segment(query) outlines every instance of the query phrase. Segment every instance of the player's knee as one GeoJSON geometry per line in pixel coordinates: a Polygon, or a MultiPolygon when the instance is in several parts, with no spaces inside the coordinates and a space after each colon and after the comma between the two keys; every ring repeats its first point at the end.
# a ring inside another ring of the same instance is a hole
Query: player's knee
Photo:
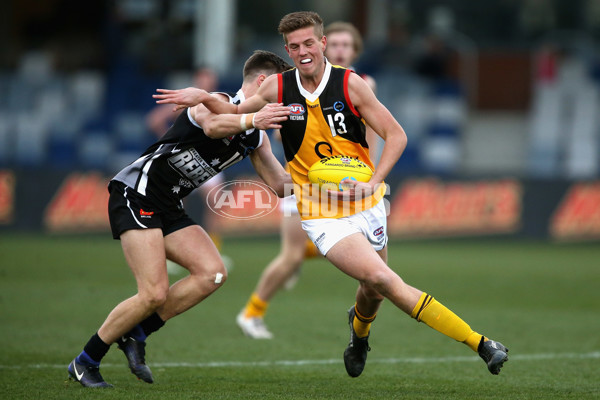
{"type": "Polygon", "coordinates": [[[377,289],[370,285],[363,282],[361,282],[361,290],[364,296],[370,299],[378,300],[380,301],[384,299],[384,297],[377,289]]]}
{"type": "Polygon", "coordinates": [[[224,284],[227,279],[228,275],[228,273],[227,269],[223,266],[223,267],[219,269],[210,275],[210,279],[215,283],[213,284],[220,286],[224,284]]]}
{"type": "Polygon", "coordinates": [[[213,264],[208,267],[204,267],[199,273],[195,274],[198,279],[198,284],[204,288],[206,288],[206,282],[209,282],[210,284],[209,288],[212,288],[212,292],[224,284],[228,276],[228,272],[222,260],[220,259],[213,264]]]}
{"type": "Polygon", "coordinates": [[[383,268],[378,268],[369,271],[364,275],[366,275],[363,281],[365,283],[364,288],[370,292],[367,293],[377,293],[377,295],[373,294],[373,298],[378,295],[383,295],[388,292],[388,288],[393,280],[388,270],[383,268]]]}
{"type": "Polygon", "coordinates": [[[140,293],[139,294],[147,310],[155,310],[164,305],[167,299],[168,293],[168,287],[164,288],[153,288],[140,293]]]}
{"type": "Polygon", "coordinates": [[[303,261],[305,256],[305,251],[303,247],[296,249],[290,249],[284,253],[285,260],[284,264],[290,268],[295,270],[303,261]]]}

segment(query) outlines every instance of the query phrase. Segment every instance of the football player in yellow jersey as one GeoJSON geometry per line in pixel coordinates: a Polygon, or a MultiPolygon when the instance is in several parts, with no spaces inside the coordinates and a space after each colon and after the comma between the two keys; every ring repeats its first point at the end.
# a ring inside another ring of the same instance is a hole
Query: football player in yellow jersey
{"type": "Polygon", "coordinates": [[[344,352],[344,361],[347,373],[354,378],[363,372],[369,349],[368,343],[370,327],[384,298],[415,319],[466,345],[481,356],[492,374],[497,374],[508,359],[506,347],[472,330],[468,324],[430,295],[404,282],[387,264],[386,210],[380,197],[384,180],[405,149],[407,140],[404,130],[361,77],[343,68],[333,67],[324,56],[327,41],[320,16],[313,12],[294,12],[283,17],[279,25],[279,32],[283,35],[286,50],[296,68],[267,78],[256,94],[238,106],[225,103],[200,89],[158,90],[157,98],[159,103],[174,103],[179,108],[201,103],[215,113],[241,113],[240,124],[243,129],[252,126],[253,113],[269,103],[281,103],[291,108],[290,120],[282,123],[281,134],[287,162],[288,161],[304,229],[325,257],[339,269],[359,282],[355,303],[349,311],[350,342],[344,352]],[[312,193],[308,184],[307,171],[310,166],[324,156],[341,154],[357,158],[372,166],[365,139],[365,122],[385,141],[379,162],[369,182],[346,181],[352,188],[343,192],[312,193]]]}
{"type": "MultiPolygon", "coordinates": [[[[283,288],[291,288],[298,280],[302,264],[305,259],[320,255],[318,250],[302,228],[300,216],[297,208],[295,195],[283,198],[281,204],[282,218],[280,230],[281,236],[281,245],[279,254],[270,262],[262,273],[254,291],[251,295],[242,311],[236,316],[236,322],[246,336],[256,339],[271,339],[273,335],[266,326],[264,319],[268,306],[277,292],[283,288]]],[[[338,21],[330,24],[324,29],[327,40],[325,55],[331,63],[347,68],[354,69],[352,65],[361,54],[363,45],[359,30],[350,23],[338,21]]],[[[366,135],[371,159],[376,160],[378,138],[376,134],[371,128],[367,127],[366,135]]],[[[366,74],[360,76],[368,82],[370,88],[375,91],[376,84],[374,79],[366,74]]]]}

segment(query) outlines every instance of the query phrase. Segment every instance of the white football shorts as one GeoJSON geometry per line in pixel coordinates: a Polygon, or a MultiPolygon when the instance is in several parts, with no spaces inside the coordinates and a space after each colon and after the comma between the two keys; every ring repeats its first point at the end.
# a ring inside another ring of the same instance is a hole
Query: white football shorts
{"type": "Polygon", "coordinates": [[[302,227],[319,250],[324,256],[337,243],[344,238],[355,233],[362,233],[368,240],[376,251],[382,250],[386,245],[388,241],[387,230],[387,215],[386,211],[385,200],[380,200],[378,204],[371,208],[356,214],[340,218],[327,218],[303,220],[302,227]]]}

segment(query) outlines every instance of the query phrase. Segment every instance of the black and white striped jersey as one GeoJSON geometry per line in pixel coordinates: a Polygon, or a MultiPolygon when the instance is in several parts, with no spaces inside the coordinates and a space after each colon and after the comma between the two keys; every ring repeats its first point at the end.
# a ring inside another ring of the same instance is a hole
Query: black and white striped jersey
{"type": "MultiPolygon", "coordinates": [[[[206,136],[202,128],[191,118],[188,108],[178,116],[174,123],[160,140],[152,145],[136,160],[120,171],[113,179],[122,182],[150,200],[158,206],[168,208],[175,206],[179,207],[183,198],[212,177],[246,157],[262,144],[262,131],[254,129],[223,139],[212,139],[206,136]]],[[[238,104],[246,99],[240,89],[235,95],[227,93],[230,103],[238,104]]]]}

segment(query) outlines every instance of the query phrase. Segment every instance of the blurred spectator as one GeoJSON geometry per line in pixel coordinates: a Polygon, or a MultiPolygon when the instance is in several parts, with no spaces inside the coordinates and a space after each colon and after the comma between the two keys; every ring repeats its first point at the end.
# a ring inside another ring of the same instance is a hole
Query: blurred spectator
{"type": "Polygon", "coordinates": [[[591,55],[591,48],[586,48],[581,40],[571,38],[562,42],[549,42],[544,44],[536,54],[534,97],[530,117],[530,136],[529,163],[530,173],[535,176],[549,178],[560,176],[571,178],[590,178],[597,175],[600,164],[598,152],[600,140],[599,135],[597,110],[600,106],[600,95],[598,86],[593,84],[593,69],[589,62],[591,55]]]}
{"type": "Polygon", "coordinates": [[[425,79],[433,81],[438,81],[443,80],[448,77],[449,71],[449,62],[450,52],[443,39],[439,36],[435,34],[429,34],[423,39],[421,48],[415,58],[413,68],[416,75],[425,79]]]}

